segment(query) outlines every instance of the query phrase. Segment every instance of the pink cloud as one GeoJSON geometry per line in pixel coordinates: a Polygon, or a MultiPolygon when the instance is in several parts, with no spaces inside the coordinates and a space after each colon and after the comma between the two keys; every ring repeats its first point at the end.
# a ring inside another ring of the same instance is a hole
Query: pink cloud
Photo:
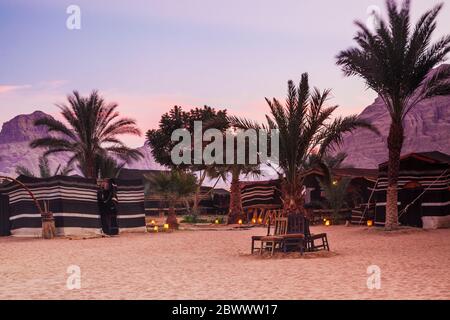
{"type": "Polygon", "coordinates": [[[23,89],[29,88],[32,86],[30,85],[0,85],[0,94],[5,93],[7,93],[23,89]]]}

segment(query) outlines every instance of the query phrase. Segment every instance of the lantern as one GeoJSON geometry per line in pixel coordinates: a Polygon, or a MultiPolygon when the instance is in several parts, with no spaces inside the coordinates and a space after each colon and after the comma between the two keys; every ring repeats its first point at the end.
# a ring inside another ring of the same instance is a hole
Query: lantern
{"type": "Polygon", "coordinates": [[[158,232],[158,228],[159,230],[158,226],[154,226],[153,230],[155,231],[153,232],[158,232]]]}
{"type": "Polygon", "coordinates": [[[169,224],[164,224],[164,226],[163,226],[165,230],[168,230],[169,228],[169,224]]]}
{"type": "Polygon", "coordinates": [[[215,224],[220,224],[220,223],[219,219],[216,219],[215,222],[215,224]]]}
{"type": "Polygon", "coordinates": [[[326,220],[325,222],[325,226],[330,226],[331,225],[331,221],[330,220],[326,220]]]}
{"type": "Polygon", "coordinates": [[[242,219],[239,219],[238,224],[240,225],[244,224],[243,223],[242,219]]]}
{"type": "Polygon", "coordinates": [[[155,220],[151,220],[151,225],[155,225],[155,220]]]}
{"type": "Polygon", "coordinates": [[[263,219],[261,218],[259,218],[258,221],[259,224],[262,224],[263,223],[263,219]]]}
{"type": "Polygon", "coordinates": [[[257,221],[256,218],[253,218],[252,221],[253,224],[256,224],[257,221]]]}
{"type": "Polygon", "coordinates": [[[368,227],[372,227],[373,225],[373,220],[367,220],[367,225],[368,227]]]}

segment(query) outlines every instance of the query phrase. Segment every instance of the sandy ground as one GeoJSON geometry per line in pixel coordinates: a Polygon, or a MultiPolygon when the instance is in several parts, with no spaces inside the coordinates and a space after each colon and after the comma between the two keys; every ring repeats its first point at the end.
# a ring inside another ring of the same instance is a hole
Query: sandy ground
{"type": "Polygon", "coordinates": [[[331,254],[306,256],[306,258],[249,257],[250,235],[265,234],[262,228],[241,231],[183,231],[167,234],[145,234],[123,235],[119,237],[82,240],[57,239],[53,240],[0,238],[0,299],[220,299],[450,299],[450,230],[414,231],[403,233],[387,234],[364,228],[334,226],[329,228],[313,227],[313,232],[327,232],[332,250],[331,254]],[[66,283],[68,276],[67,269],[69,265],[79,265],[81,272],[81,289],[67,290],[66,283]],[[381,289],[367,289],[367,268],[370,264],[381,267],[381,289]]]}

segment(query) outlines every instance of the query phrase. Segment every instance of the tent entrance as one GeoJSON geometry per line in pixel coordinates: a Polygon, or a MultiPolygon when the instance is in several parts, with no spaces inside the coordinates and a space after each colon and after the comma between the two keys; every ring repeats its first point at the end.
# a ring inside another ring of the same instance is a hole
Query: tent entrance
{"type": "Polygon", "coordinates": [[[422,216],[422,198],[421,196],[424,190],[421,186],[417,184],[418,185],[411,185],[411,187],[402,189],[399,193],[399,200],[401,203],[401,207],[399,211],[403,210],[406,206],[410,205],[407,211],[402,213],[399,217],[399,221],[402,225],[414,227],[421,228],[423,227],[422,216]]]}
{"type": "Polygon", "coordinates": [[[9,236],[10,234],[10,230],[9,211],[9,196],[0,194],[0,236],[9,236]]]}

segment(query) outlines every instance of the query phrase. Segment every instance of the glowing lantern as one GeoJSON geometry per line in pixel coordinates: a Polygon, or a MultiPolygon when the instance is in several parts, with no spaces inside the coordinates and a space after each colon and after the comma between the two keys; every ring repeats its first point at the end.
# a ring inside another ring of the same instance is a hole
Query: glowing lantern
{"type": "Polygon", "coordinates": [[[220,224],[220,223],[219,219],[216,219],[215,222],[215,224],[220,224]]]}
{"type": "Polygon", "coordinates": [[[331,221],[330,220],[326,220],[325,222],[325,226],[330,226],[331,225],[331,221]]]}
{"type": "Polygon", "coordinates": [[[158,228],[159,230],[158,226],[154,226],[153,230],[156,232],[158,232],[158,228]]]}
{"type": "Polygon", "coordinates": [[[367,220],[367,225],[368,227],[372,227],[373,225],[373,220],[367,220]]]}
{"type": "Polygon", "coordinates": [[[243,223],[242,219],[239,219],[238,224],[240,225],[244,224],[243,223]]]}
{"type": "Polygon", "coordinates": [[[259,218],[258,221],[259,224],[262,224],[263,223],[263,219],[261,218],[259,218]]]}
{"type": "Polygon", "coordinates": [[[164,224],[164,229],[167,230],[169,229],[169,224],[164,224]]]}
{"type": "Polygon", "coordinates": [[[253,224],[256,224],[257,221],[256,218],[253,218],[252,221],[253,224]]]}
{"type": "Polygon", "coordinates": [[[339,181],[335,180],[331,183],[335,186],[339,183],[337,182],[339,181]]]}
{"type": "Polygon", "coordinates": [[[151,225],[155,225],[155,220],[151,220],[151,225]]]}

